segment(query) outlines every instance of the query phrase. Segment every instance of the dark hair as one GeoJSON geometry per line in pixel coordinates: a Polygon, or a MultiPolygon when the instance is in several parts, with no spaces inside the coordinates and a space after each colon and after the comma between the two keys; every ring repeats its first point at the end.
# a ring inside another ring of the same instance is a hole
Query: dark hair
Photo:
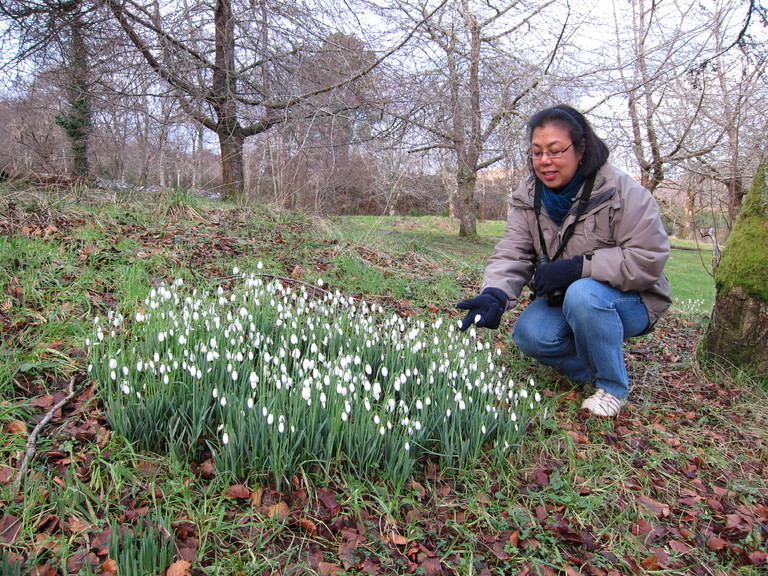
{"type": "Polygon", "coordinates": [[[533,115],[527,123],[528,137],[530,142],[535,128],[540,128],[552,124],[560,125],[567,129],[574,145],[578,147],[583,140],[584,148],[582,162],[582,171],[586,177],[595,172],[608,160],[609,150],[605,142],[595,134],[590,124],[582,114],[570,106],[564,105],[558,105],[540,111],[533,115]]]}

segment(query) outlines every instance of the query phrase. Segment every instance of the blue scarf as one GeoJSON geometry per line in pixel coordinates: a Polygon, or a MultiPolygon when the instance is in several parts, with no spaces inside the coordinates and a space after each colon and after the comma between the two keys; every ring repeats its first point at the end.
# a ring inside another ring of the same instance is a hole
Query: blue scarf
{"type": "Polygon", "coordinates": [[[575,198],[583,184],[585,179],[580,167],[571,181],[563,188],[559,190],[553,190],[542,183],[542,202],[549,216],[560,227],[572,205],[575,198]]]}

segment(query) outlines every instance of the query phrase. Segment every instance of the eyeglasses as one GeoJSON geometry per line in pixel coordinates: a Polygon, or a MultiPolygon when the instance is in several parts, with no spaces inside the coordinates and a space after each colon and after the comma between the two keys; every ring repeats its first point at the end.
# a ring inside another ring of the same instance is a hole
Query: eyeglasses
{"type": "Polygon", "coordinates": [[[573,146],[573,142],[572,144],[565,148],[561,150],[543,151],[535,151],[531,149],[528,150],[527,153],[530,158],[534,160],[540,160],[545,155],[551,160],[558,159],[562,157],[565,152],[573,146]]]}

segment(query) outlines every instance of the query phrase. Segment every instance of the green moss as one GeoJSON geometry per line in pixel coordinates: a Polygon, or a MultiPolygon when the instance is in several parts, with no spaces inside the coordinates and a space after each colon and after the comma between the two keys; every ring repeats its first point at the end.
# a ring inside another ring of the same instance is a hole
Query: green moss
{"type": "Polygon", "coordinates": [[[734,227],[728,239],[727,247],[716,270],[715,278],[718,298],[721,294],[727,294],[735,286],[741,286],[747,294],[762,301],[768,301],[768,185],[766,181],[766,165],[762,165],[756,173],[752,186],[734,227]]]}

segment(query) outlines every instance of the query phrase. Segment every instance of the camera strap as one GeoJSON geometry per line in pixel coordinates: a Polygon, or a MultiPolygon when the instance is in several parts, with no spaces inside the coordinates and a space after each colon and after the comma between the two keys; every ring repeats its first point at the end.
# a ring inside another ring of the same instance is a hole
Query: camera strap
{"type": "MultiPolygon", "coordinates": [[[[578,221],[585,212],[590,199],[595,180],[596,173],[592,173],[585,181],[582,193],[578,202],[575,218],[563,234],[562,239],[554,256],[549,261],[555,261],[561,257],[568,242],[574,233],[578,221]]],[[[549,258],[545,241],[539,218],[541,210],[542,198],[542,190],[543,184],[539,178],[536,178],[534,192],[534,210],[542,252],[549,258]]]]}

